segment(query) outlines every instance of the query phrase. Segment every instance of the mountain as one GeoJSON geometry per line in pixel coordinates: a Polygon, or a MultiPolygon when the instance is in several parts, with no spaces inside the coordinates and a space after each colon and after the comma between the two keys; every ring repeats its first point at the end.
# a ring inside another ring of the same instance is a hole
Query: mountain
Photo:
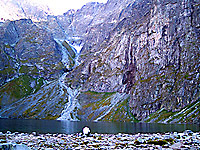
{"type": "Polygon", "coordinates": [[[125,15],[125,13],[128,17],[128,13],[122,12],[123,9],[129,5],[129,4],[135,2],[132,0],[125,0],[123,1],[120,0],[116,1],[109,1],[105,4],[96,2],[92,2],[88,3],[78,10],[77,11],[71,10],[68,11],[62,15],[58,16],[48,16],[48,20],[46,21],[39,22],[38,25],[44,28],[46,28],[52,32],[55,38],[59,39],[63,39],[63,38],[67,39],[70,43],[76,45],[74,46],[78,46],[82,45],[83,47],[82,52],[90,49],[90,51],[92,47],[99,47],[99,46],[104,40],[104,39],[109,37],[109,33],[116,25],[125,15]]]}
{"type": "MultiPolygon", "coordinates": [[[[199,32],[199,7],[198,3],[192,2],[187,2],[183,3],[179,1],[149,1],[138,1],[127,6],[122,12],[129,12],[129,16],[124,18],[109,32],[110,37],[104,40],[98,48],[94,47],[81,53],[80,58],[83,58],[83,63],[73,72],[69,74],[66,83],[70,87],[75,88],[80,87],[81,91],[112,92],[127,93],[131,97],[125,105],[129,105],[129,111],[136,119],[154,122],[188,122],[193,118],[194,122],[199,120],[199,32]],[[157,113],[156,118],[144,119],[152,115],[157,113]],[[72,76],[75,79],[71,80],[72,76]],[[171,119],[166,119],[168,117],[171,119]]],[[[113,108],[113,113],[115,112],[113,108]]]]}
{"type": "Polygon", "coordinates": [[[1,38],[1,52],[2,66],[4,73],[2,79],[1,93],[0,98],[1,106],[0,117],[70,120],[109,121],[132,121],[170,123],[180,123],[187,122],[200,123],[199,77],[200,17],[200,6],[198,1],[157,0],[109,0],[106,4],[96,3],[88,3],[77,11],[71,10],[60,16],[48,16],[46,21],[34,22],[30,20],[22,20],[7,22],[1,24],[2,31],[1,38]],[[23,94],[18,97],[14,96],[10,91],[16,94],[21,92],[15,90],[19,87],[27,89],[30,87],[22,85],[27,83],[31,84],[34,81],[39,84],[34,84],[38,88],[32,88],[28,93],[21,90],[23,94]],[[39,76],[34,74],[34,69],[29,69],[28,76],[25,70],[23,73],[19,72],[23,66],[30,68],[29,64],[43,71],[35,71],[39,76]],[[11,89],[12,85],[17,83],[18,87],[11,89]],[[43,46],[39,43],[38,39],[42,39],[43,46]],[[39,56],[44,52],[44,59],[39,56]],[[56,66],[52,66],[51,62],[55,62],[56,66]],[[31,60],[35,55],[35,61],[31,60]],[[35,34],[36,30],[40,34],[35,34]],[[43,67],[37,67],[39,65],[43,67]]]}
{"type": "Polygon", "coordinates": [[[40,5],[33,1],[29,0],[1,0],[0,3],[0,7],[1,21],[4,21],[8,19],[10,20],[25,19],[23,18],[31,19],[35,21],[45,20],[46,19],[48,15],[52,15],[52,13],[50,9],[45,5],[40,5]]]}
{"type": "MultiPolygon", "coordinates": [[[[0,39],[0,57],[1,61],[0,66],[1,66],[0,73],[0,87],[0,95],[1,111],[8,108],[10,111],[11,105],[15,105],[14,111],[16,111],[16,107],[18,107],[17,103],[24,99],[27,102],[27,97],[36,93],[40,93],[40,89],[45,85],[47,86],[49,83],[59,79],[62,75],[65,72],[69,69],[74,66],[75,62],[76,54],[71,48],[66,41],[55,40],[50,32],[39,27],[33,22],[29,19],[23,19],[15,21],[7,21],[0,26],[1,30],[0,39]]],[[[22,108],[28,109],[28,107],[24,107],[24,102],[22,108]]],[[[28,101],[29,102],[32,104],[32,101],[28,101]]],[[[48,88],[49,91],[52,88],[48,88]]]]}

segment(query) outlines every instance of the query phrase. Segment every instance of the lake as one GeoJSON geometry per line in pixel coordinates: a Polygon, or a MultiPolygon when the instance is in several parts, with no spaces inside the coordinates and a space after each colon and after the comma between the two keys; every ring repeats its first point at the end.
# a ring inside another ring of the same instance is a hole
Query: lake
{"type": "Polygon", "coordinates": [[[193,131],[194,132],[199,132],[200,130],[200,125],[198,124],[169,124],[147,123],[142,123],[120,122],[82,122],[84,121],[76,122],[67,121],[47,120],[31,120],[9,119],[0,119],[0,132],[4,132],[8,131],[15,132],[25,132],[29,133],[33,132],[44,133],[64,133],[69,134],[81,132],[83,127],[86,126],[90,127],[92,133],[108,133],[112,134],[123,133],[127,133],[132,134],[140,132],[141,133],[145,133],[166,132],[182,132],[188,129],[193,131]]]}

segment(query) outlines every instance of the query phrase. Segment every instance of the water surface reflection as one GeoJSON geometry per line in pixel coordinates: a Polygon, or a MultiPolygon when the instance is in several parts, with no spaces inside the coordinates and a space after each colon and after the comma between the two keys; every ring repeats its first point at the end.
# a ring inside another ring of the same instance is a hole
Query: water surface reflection
{"type": "Polygon", "coordinates": [[[68,134],[80,132],[84,126],[88,126],[90,127],[92,132],[95,133],[110,133],[114,134],[119,133],[139,133],[137,132],[144,133],[167,132],[182,132],[187,129],[189,129],[193,131],[198,132],[200,131],[200,126],[197,124],[168,124],[146,123],[141,123],[119,122],[82,122],[84,121],[76,122],[65,121],[49,120],[28,120],[8,119],[0,119],[0,131],[3,132],[9,131],[14,132],[27,132],[29,133],[35,131],[41,133],[66,133],[68,134]]]}

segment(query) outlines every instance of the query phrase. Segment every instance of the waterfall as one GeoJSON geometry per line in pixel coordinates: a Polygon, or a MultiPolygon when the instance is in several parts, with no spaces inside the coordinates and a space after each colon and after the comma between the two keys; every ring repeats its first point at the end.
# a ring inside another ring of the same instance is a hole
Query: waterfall
{"type": "MultiPolygon", "coordinates": [[[[65,85],[65,79],[68,73],[63,73],[63,74],[59,79],[59,84],[61,88],[61,89],[64,93],[63,89],[66,89],[68,96],[68,102],[65,107],[61,114],[61,116],[56,120],[63,120],[78,121],[78,119],[74,116],[74,112],[73,111],[77,106],[77,108],[81,105],[77,102],[79,101],[75,98],[79,95],[79,90],[77,89],[73,89],[65,85]]],[[[55,39],[57,43],[61,45],[62,49],[62,63],[68,68],[69,66],[67,65],[69,60],[68,58],[69,54],[69,53],[65,47],[63,46],[62,45],[62,41],[57,39],[55,39]]],[[[75,64],[74,68],[75,67],[79,64],[77,60],[78,60],[78,56],[79,54],[75,48],[74,49],[73,45],[69,44],[71,48],[72,48],[76,55],[75,60],[74,58],[75,64]]],[[[67,42],[69,43],[68,40],[67,42]]]]}
{"type": "Polygon", "coordinates": [[[74,117],[73,116],[73,109],[74,111],[75,107],[79,107],[79,104],[76,98],[79,94],[79,90],[77,89],[71,89],[71,88],[66,86],[64,82],[65,76],[66,78],[67,73],[65,73],[60,77],[59,82],[59,83],[61,87],[66,89],[68,94],[68,102],[65,107],[63,111],[62,112],[61,117],[60,117],[56,120],[64,120],[79,121],[74,117]]]}

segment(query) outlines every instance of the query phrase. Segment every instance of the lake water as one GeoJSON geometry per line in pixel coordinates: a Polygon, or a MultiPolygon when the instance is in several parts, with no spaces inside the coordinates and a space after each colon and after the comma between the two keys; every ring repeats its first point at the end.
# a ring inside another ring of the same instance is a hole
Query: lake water
{"type": "Polygon", "coordinates": [[[7,119],[0,119],[0,132],[4,132],[8,131],[15,132],[26,132],[30,133],[34,131],[40,133],[64,133],[69,134],[81,132],[83,127],[85,126],[89,126],[91,130],[92,133],[109,133],[113,134],[122,133],[127,133],[132,134],[140,132],[141,133],[145,133],[166,132],[182,132],[186,130],[187,129],[189,129],[195,132],[199,132],[200,130],[200,125],[198,124],[168,124],[146,123],[141,123],[119,122],[81,122],[83,121],[77,122],[64,121],[50,120],[29,120],[7,119]]]}

